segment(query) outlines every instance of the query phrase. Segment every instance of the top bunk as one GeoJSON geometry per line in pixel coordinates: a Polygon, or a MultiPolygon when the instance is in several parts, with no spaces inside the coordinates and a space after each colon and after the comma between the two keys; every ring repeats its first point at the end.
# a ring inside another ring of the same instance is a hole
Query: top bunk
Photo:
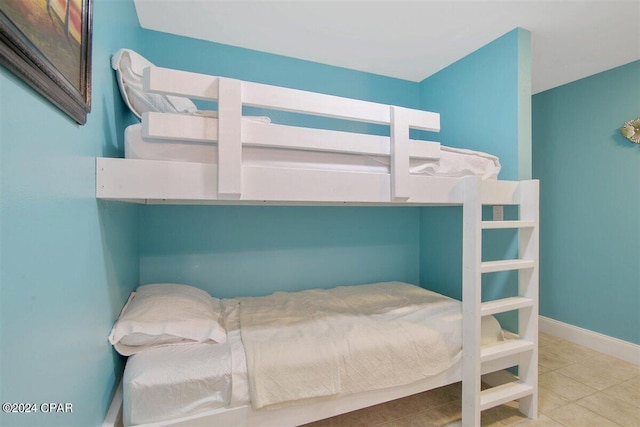
{"type": "MultiPolygon", "coordinates": [[[[517,204],[518,182],[496,180],[500,167],[497,157],[484,153],[445,147],[436,142],[410,139],[410,129],[440,131],[440,116],[436,113],[226,78],[150,66],[141,69],[142,94],[152,94],[170,106],[176,100],[198,99],[217,102],[217,112],[204,112],[191,110],[166,112],[148,111],[140,114],[143,123],[129,126],[125,133],[125,158],[96,158],[96,198],[151,204],[384,205],[455,205],[463,203],[468,181],[476,182],[482,202],[486,204],[517,204]],[[389,126],[389,136],[269,123],[268,117],[243,117],[243,106],[339,119],[359,123],[389,126]]],[[[133,96],[124,76],[118,75],[120,87],[126,102],[133,96]]]]}

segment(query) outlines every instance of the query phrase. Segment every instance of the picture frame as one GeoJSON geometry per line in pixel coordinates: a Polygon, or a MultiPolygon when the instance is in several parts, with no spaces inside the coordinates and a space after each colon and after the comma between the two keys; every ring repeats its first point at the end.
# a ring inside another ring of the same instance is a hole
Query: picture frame
{"type": "Polygon", "coordinates": [[[85,124],[91,108],[91,56],[92,34],[92,0],[0,0],[0,64],[9,70],[67,114],[77,123],[81,125],[85,124]]]}

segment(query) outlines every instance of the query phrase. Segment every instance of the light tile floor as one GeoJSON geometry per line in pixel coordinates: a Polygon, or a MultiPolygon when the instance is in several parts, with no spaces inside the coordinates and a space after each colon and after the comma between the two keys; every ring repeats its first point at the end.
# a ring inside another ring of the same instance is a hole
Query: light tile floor
{"type": "MultiPolygon", "coordinates": [[[[640,366],[635,365],[546,334],[540,334],[539,345],[539,416],[537,420],[529,420],[518,411],[516,401],[482,412],[482,426],[495,427],[513,426],[522,427],[640,427],[640,366]]],[[[445,387],[309,424],[305,427],[440,427],[461,420],[461,384],[457,383],[445,387]]]]}

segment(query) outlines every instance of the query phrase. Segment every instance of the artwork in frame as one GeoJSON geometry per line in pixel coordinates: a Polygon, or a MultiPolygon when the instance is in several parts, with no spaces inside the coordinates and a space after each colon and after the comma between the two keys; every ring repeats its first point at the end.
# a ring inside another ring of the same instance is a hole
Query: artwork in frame
{"type": "Polygon", "coordinates": [[[91,107],[91,49],[92,27],[92,0],[0,0],[0,64],[12,72],[44,96],[79,124],[85,124],[91,107]]]}

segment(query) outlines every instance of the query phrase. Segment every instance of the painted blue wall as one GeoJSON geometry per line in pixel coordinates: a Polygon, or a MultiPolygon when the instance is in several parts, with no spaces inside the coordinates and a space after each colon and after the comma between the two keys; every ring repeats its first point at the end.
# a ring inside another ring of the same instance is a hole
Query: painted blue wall
{"type": "MultiPolygon", "coordinates": [[[[444,145],[473,149],[498,155],[503,166],[499,178],[514,180],[524,178],[520,170],[521,165],[530,172],[531,153],[530,82],[530,32],[520,29],[515,29],[439,72],[420,83],[422,109],[441,112],[441,127],[440,140],[444,145]]],[[[458,207],[422,208],[420,219],[421,248],[420,261],[420,281],[422,286],[461,299],[462,263],[462,209],[458,207]]],[[[483,260],[509,259],[517,256],[517,236],[513,231],[493,230],[483,233],[483,260]]],[[[484,298],[490,299],[517,293],[516,275],[512,273],[497,273],[483,277],[484,298]]],[[[515,329],[515,316],[503,317],[504,325],[515,329]]]]}
{"type": "Polygon", "coordinates": [[[540,289],[540,310],[542,315],[577,326],[635,343],[640,343],[640,146],[631,143],[620,134],[619,129],[625,121],[637,118],[640,114],[640,60],[536,95],[533,99],[533,175],[541,180],[540,289]]]}
{"type": "Polygon", "coordinates": [[[109,55],[123,44],[134,45],[139,30],[132,1],[94,0],[93,94],[92,111],[85,126],[79,126],[4,68],[0,68],[0,220],[0,402],[67,402],[73,405],[72,414],[0,414],[0,426],[94,426],[102,423],[114,388],[121,374],[122,362],[113,352],[107,340],[107,335],[130,291],[138,283],[137,225],[138,207],[114,203],[98,203],[95,198],[95,156],[122,156],[122,128],[131,118],[122,108],[109,64],[109,55]]]}
{"type": "Polygon", "coordinates": [[[143,283],[168,282],[188,283],[202,288],[219,297],[252,296],[268,294],[276,290],[288,291],[312,288],[397,280],[418,284],[419,224],[418,208],[290,207],[202,206],[198,207],[168,206],[144,208],[141,218],[141,275],[143,283]]]}
{"type": "Polygon", "coordinates": [[[530,33],[522,29],[515,29],[426,79],[420,83],[421,109],[440,112],[441,119],[440,141],[446,145],[492,153],[501,159],[502,167],[499,179],[513,180],[531,178],[519,174],[519,156],[523,156],[523,163],[530,164],[531,136],[526,134],[522,135],[524,146],[519,147],[519,126],[530,128],[530,95],[530,33]]]}
{"type": "MultiPolygon", "coordinates": [[[[262,295],[278,290],[290,290],[390,280],[402,280],[417,284],[419,280],[418,208],[228,207],[191,207],[145,206],[141,209],[140,282],[175,281],[201,286],[217,296],[262,295]]],[[[420,106],[420,94],[416,83],[305,61],[150,31],[144,31],[142,53],[157,65],[384,103],[416,108],[420,106]]],[[[275,121],[305,125],[311,124],[338,129],[388,134],[388,129],[380,127],[361,127],[350,123],[283,114],[271,111],[268,115],[275,121]]]]}
{"type": "Polygon", "coordinates": [[[229,77],[269,84],[365,100],[414,108],[420,108],[420,95],[415,82],[397,79],[313,62],[189,38],[176,36],[144,29],[142,54],[156,65],[202,73],[229,77]]]}

